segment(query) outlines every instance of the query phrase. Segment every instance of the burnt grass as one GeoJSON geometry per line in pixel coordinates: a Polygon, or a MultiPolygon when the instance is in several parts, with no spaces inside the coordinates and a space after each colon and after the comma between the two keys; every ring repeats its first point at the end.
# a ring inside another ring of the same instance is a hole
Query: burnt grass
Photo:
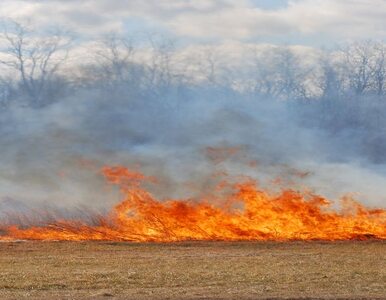
{"type": "Polygon", "coordinates": [[[0,299],[300,299],[386,299],[386,241],[367,241],[325,242],[211,242],[153,243],[77,242],[0,242],[0,299]]]}

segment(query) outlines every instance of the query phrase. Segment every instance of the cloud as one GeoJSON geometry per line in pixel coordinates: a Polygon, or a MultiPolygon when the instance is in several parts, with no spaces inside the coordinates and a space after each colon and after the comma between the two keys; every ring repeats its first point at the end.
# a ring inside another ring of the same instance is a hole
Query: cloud
{"type": "Polygon", "coordinates": [[[264,41],[272,39],[287,43],[294,39],[298,42],[304,40],[323,38],[327,43],[334,43],[342,39],[361,39],[372,38],[381,39],[386,37],[386,2],[382,0],[367,1],[363,0],[298,0],[280,1],[280,5],[269,6],[265,1],[245,0],[238,1],[224,0],[189,0],[185,1],[169,0],[162,1],[150,0],[146,1],[132,0],[87,0],[81,1],[65,0],[3,0],[0,5],[0,15],[15,18],[30,19],[38,24],[49,26],[55,23],[59,23],[86,34],[99,34],[104,32],[129,30],[134,20],[140,20],[141,24],[149,23],[153,28],[195,41],[200,40],[221,41],[226,40],[251,41],[255,40],[264,41]]]}
{"type": "Polygon", "coordinates": [[[287,9],[281,12],[283,18],[297,27],[298,32],[305,35],[320,34],[324,34],[333,38],[357,38],[361,39],[372,38],[384,38],[386,34],[385,28],[386,24],[386,2],[382,0],[375,0],[370,2],[362,0],[344,0],[340,1],[326,0],[303,0],[299,1],[291,1],[287,9]]]}

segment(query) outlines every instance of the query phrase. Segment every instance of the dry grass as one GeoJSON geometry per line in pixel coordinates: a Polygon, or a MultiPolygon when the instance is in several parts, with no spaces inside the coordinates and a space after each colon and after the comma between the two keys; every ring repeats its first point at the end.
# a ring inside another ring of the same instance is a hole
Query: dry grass
{"type": "Polygon", "coordinates": [[[100,243],[94,242],[36,242],[0,243],[0,299],[139,299],[249,299],[272,298],[303,298],[386,299],[386,242],[373,241],[371,242],[348,242],[326,243],[319,242],[265,243],[227,243],[221,242],[203,243],[199,242],[168,244],[100,243]]]}

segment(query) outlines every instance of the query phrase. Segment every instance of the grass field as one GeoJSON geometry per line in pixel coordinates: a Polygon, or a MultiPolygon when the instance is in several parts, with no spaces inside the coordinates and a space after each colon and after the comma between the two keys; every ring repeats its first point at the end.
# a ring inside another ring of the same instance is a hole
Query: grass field
{"type": "Polygon", "coordinates": [[[173,244],[88,242],[0,242],[0,299],[163,299],[280,299],[284,298],[363,299],[386,299],[386,242],[378,241],[362,242],[300,242],[280,243],[268,242],[264,243],[252,242],[233,243],[219,242],[190,242],[173,244]]]}

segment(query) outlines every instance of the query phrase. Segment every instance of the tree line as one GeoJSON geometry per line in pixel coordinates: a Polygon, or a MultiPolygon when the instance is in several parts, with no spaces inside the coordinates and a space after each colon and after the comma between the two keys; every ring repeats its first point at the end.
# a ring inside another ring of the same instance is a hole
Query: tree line
{"type": "Polygon", "coordinates": [[[156,36],[149,37],[146,47],[137,46],[130,38],[113,34],[104,37],[93,44],[93,49],[87,49],[88,63],[72,63],[72,70],[68,70],[69,62],[76,60],[76,54],[72,57],[71,49],[77,44],[73,36],[65,32],[57,31],[39,35],[34,29],[13,21],[4,27],[1,33],[0,62],[2,69],[0,80],[0,93],[1,103],[4,108],[15,100],[36,108],[43,107],[59,100],[65,95],[84,89],[98,89],[103,94],[118,94],[137,97],[144,93],[159,96],[181,89],[192,89],[203,88],[231,90],[244,95],[290,100],[307,100],[350,99],[365,96],[384,98],[386,91],[386,46],[380,42],[372,41],[357,42],[331,50],[315,50],[310,54],[299,53],[290,47],[280,46],[259,49],[251,47],[249,53],[243,60],[249,61],[241,66],[230,67],[215,50],[207,49],[194,53],[194,57],[182,58],[177,54],[179,50],[173,41],[163,40],[156,36]]]}
{"type": "MultiPolygon", "coordinates": [[[[85,94],[89,97],[96,97],[109,105],[141,110],[140,114],[153,115],[154,119],[161,118],[163,113],[168,119],[168,111],[176,109],[190,99],[205,99],[209,104],[214,101],[232,100],[235,108],[240,101],[275,102],[288,107],[288,111],[293,114],[295,121],[306,127],[319,129],[340,142],[344,151],[349,153],[348,145],[355,147],[355,153],[363,153],[374,162],[386,162],[386,118],[386,45],[380,42],[370,41],[355,42],[331,49],[313,49],[306,51],[288,46],[248,46],[237,63],[217,49],[210,47],[202,47],[188,54],[175,41],[156,35],[149,35],[139,42],[132,38],[113,33],[94,40],[76,37],[74,33],[57,30],[46,32],[12,21],[7,21],[0,32],[0,116],[12,107],[26,107],[32,111],[42,109],[56,103],[65,103],[69,97],[78,98],[85,94]]],[[[250,109],[249,113],[259,115],[258,111],[250,109]]]]}

